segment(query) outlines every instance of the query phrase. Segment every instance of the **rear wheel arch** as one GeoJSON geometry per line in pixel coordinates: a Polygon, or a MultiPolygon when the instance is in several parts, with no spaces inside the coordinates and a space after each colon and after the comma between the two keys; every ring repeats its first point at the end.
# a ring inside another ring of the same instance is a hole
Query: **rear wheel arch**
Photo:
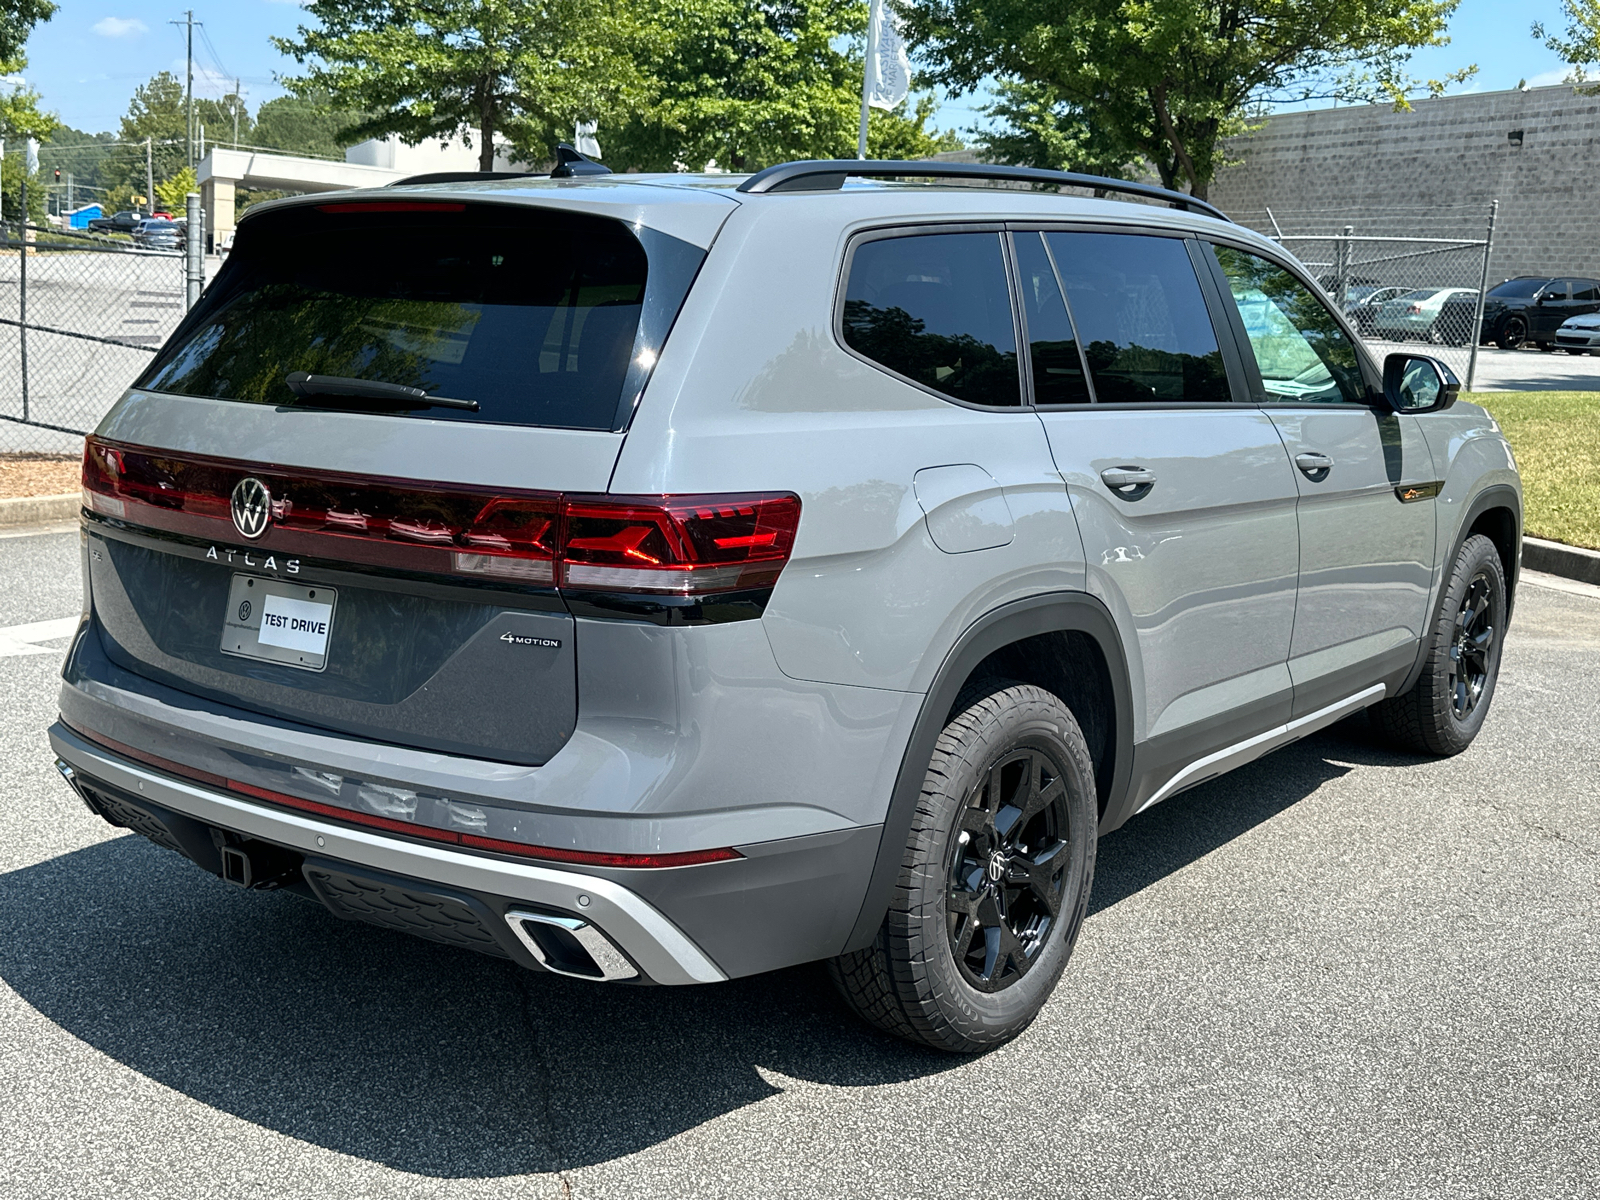
{"type": "Polygon", "coordinates": [[[1102,602],[1086,593],[1054,593],[1005,604],[974,622],[947,654],[925,698],[898,772],[863,905],[844,950],[859,950],[871,943],[884,919],[899,870],[927,768],[939,736],[972,686],[1000,678],[1034,684],[1060,697],[1081,725],[1096,763],[1096,781],[1101,814],[1116,810],[1131,777],[1133,737],[1131,687],[1127,663],[1112,615],[1102,602]]]}

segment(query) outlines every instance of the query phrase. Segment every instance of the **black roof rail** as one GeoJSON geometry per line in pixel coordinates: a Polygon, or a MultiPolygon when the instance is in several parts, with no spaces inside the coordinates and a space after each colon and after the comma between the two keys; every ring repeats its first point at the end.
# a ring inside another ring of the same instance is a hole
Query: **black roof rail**
{"type": "Polygon", "coordinates": [[[882,179],[911,178],[965,179],[1041,183],[1119,193],[1167,202],[1173,206],[1230,221],[1223,212],[1207,202],[1187,194],[1158,186],[1085,174],[1021,166],[918,160],[809,160],[776,165],[756,173],[738,185],[737,191],[748,194],[840,190],[848,176],[882,179]]]}

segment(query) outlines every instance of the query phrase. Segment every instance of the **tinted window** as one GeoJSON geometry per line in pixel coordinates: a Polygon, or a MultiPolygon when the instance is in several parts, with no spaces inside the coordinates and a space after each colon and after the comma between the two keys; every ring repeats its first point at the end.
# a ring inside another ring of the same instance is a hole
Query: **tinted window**
{"type": "Polygon", "coordinates": [[[1600,301],[1600,284],[1592,280],[1573,280],[1572,284],[1571,299],[1575,301],[1592,302],[1600,301]]]}
{"type": "MultiPolygon", "coordinates": [[[[1328,306],[1285,269],[1259,256],[1219,245],[1212,247],[1227,277],[1259,368],[1268,401],[1322,403],[1362,400],[1365,390],[1354,346],[1338,324],[1328,306]]],[[[1434,295],[1437,289],[1411,293],[1408,298],[1434,295]]]]}
{"type": "Polygon", "coordinates": [[[1088,403],[1091,398],[1075,333],[1041,235],[1037,233],[1021,233],[1014,238],[1028,334],[1035,403],[1043,405],[1088,403]]]}
{"type": "Polygon", "coordinates": [[[996,232],[921,235],[874,240],[858,245],[852,257],[843,317],[844,340],[862,355],[927,387],[969,403],[997,406],[1020,405],[1016,337],[1000,237],[996,232]]]}
{"type": "Polygon", "coordinates": [[[1180,239],[1121,234],[1049,233],[1047,239],[1090,370],[1096,398],[1099,402],[1228,402],[1231,398],[1216,337],[1184,243],[1180,239]]]}
{"type": "Polygon", "coordinates": [[[1547,281],[1541,277],[1522,277],[1503,282],[1490,290],[1488,295],[1506,298],[1532,298],[1547,281]]]}
{"type": "Polygon", "coordinates": [[[155,390],[274,405],[319,403],[297,397],[284,382],[289,371],[383,381],[480,403],[480,412],[441,408],[415,410],[429,418],[606,429],[614,424],[644,302],[648,260],[639,240],[621,223],[606,219],[487,206],[439,206],[443,210],[335,213],[300,208],[245,228],[215,285],[140,385],[155,390]]]}

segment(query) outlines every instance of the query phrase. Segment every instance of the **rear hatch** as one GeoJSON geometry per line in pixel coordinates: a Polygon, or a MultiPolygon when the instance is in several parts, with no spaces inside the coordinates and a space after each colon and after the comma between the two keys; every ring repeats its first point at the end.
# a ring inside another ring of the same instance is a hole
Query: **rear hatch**
{"type": "Polygon", "coordinates": [[[262,714],[372,739],[523,764],[543,763],[571,736],[577,709],[573,617],[552,576],[560,493],[605,493],[627,421],[705,252],[694,244],[608,216],[521,204],[390,197],[293,205],[246,220],[218,280],[87,447],[85,477],[91,592],[100,638],[110,659],[146,678],[262,714]]]}

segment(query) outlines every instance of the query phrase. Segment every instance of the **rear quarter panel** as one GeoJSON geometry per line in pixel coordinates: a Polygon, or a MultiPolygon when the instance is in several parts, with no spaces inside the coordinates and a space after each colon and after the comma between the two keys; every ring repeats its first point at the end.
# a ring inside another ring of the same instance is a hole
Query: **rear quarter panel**
{"type": "Polygon", "coordinates": [[[972,620],[1008,600],[1041,592],[1084,587],[1081,540],[1040,423],[1029,410],[977,411],[944,401],[857,359],[838,344],[833,331],[835,293],[846,243],[858,227],[908,222],[847,220],[849,197],[765,197],[731,217],[701,272],[634,419],[613,477],[612,492],[792,491],[802,498],[802,519],[792,559],[762,620],[781,670],[794,678],[905,691],[925,691],[946,652],[972,620]],[[976,463],[1000,482],[1017,531],[1009,545],[967,553],[945,554],[933,543],[912,483],[919,468],[976,463]]]}

